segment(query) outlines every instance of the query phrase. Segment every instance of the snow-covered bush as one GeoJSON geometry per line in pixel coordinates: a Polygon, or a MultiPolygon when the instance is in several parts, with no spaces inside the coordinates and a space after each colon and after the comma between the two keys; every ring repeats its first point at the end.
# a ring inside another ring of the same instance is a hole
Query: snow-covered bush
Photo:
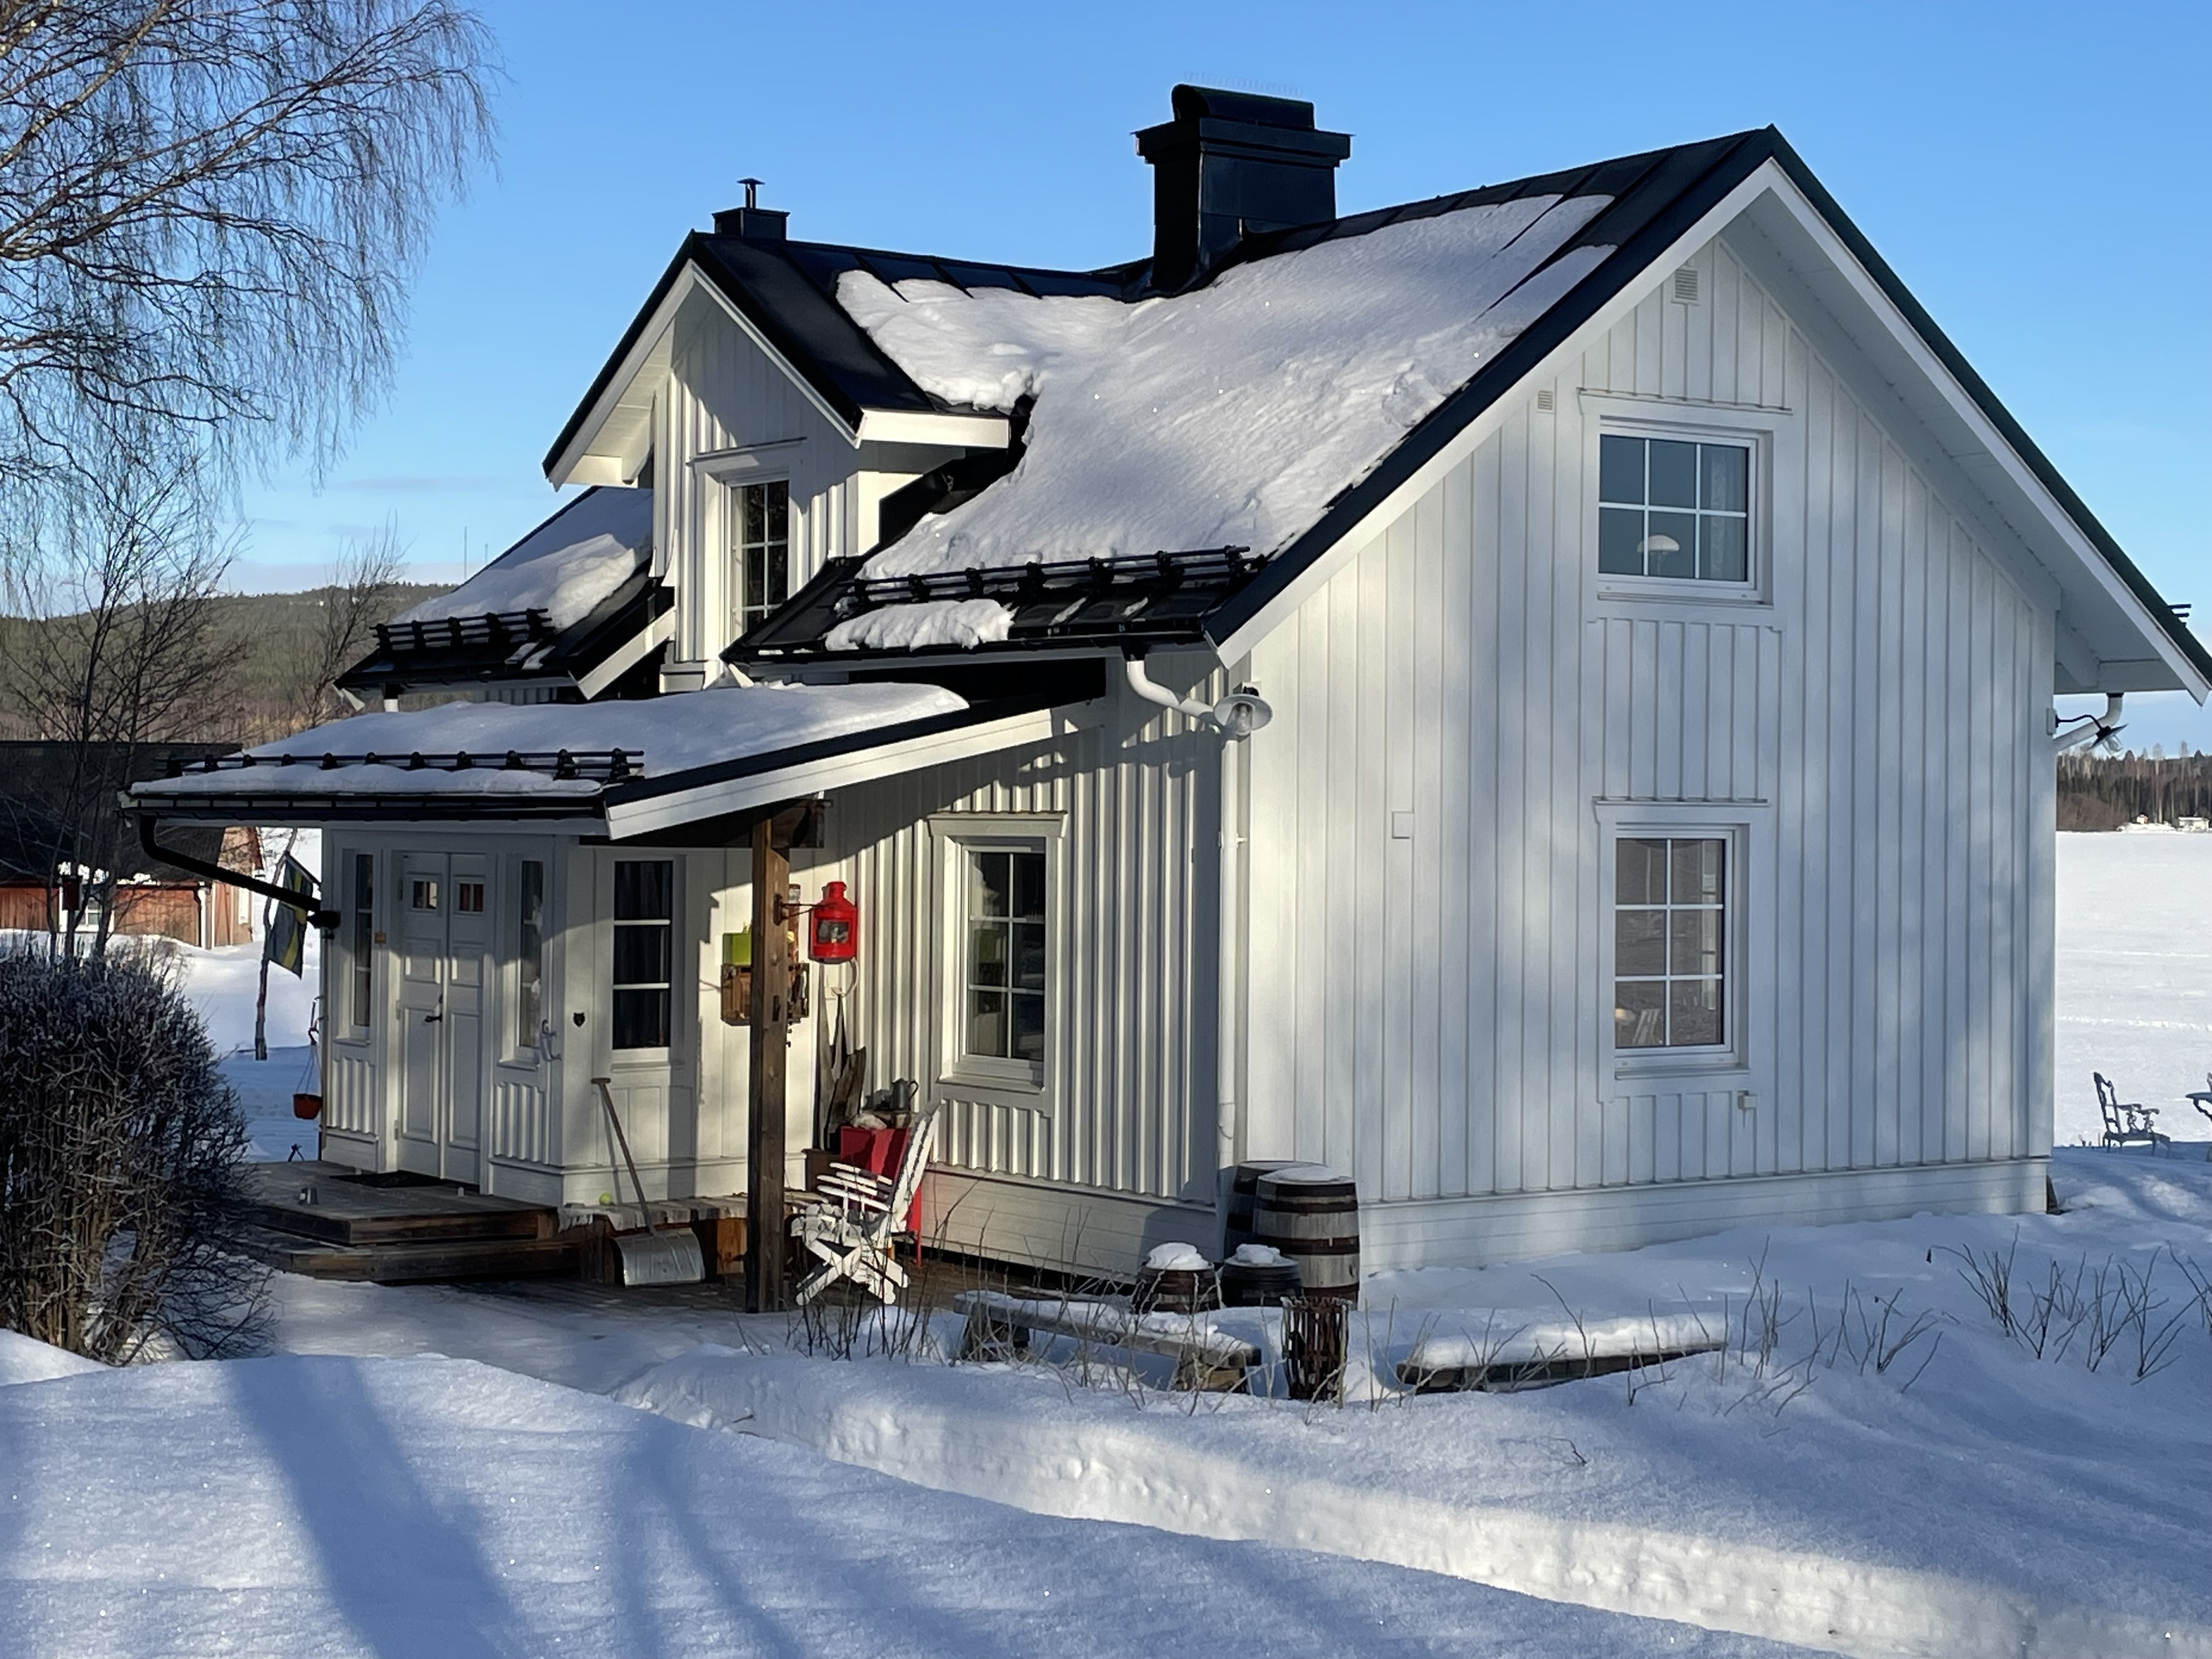
{"type": "Polygon", "coordinates": [[[199,1015],[152,962],[128,957],[75,958],[21,950],[0,956],[0,1325],[107,1363],[124,1363],[153,1349],[199,1356],[235,1350],[255,1334],[267,1273],[228,1249],[239,1224],[234,1181],[246,1133],[238,1100],[220,1073],[199,1015]]]}

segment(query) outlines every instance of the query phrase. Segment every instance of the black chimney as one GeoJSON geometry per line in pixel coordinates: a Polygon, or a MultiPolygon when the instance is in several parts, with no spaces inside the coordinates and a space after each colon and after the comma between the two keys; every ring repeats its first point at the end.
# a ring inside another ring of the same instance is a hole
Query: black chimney
{"type": "Polygon", "coordinates": [[[739,181],[746,191],[744,207],[716,211],[713,224],[716,235],[737,237],[752,240],[781,242],[786,240],[788,211],[763,209],[757,204],[757,194],[763,180],[747,177],[739,181]]]}
{"type": "Polygon", "coordinates": [[[1154,167],[1156,240],[1151,287],[1172,292],[1203,276],[1248,234],[1322,222],[1336,217],[1333,170],[1351,152],[1350,135],[1316,130],[1311,103],[1178,84],[1171,94],[1175,119],[1136,133],[1138,153],[1154,167]]]}

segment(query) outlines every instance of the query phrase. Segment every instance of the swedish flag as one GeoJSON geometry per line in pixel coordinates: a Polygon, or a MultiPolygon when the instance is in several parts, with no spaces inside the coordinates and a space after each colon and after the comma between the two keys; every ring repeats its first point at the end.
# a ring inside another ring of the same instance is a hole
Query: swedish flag
{"type": "MultiPolygon", "coordinates": [[[[302,971],[306,926],[304,911],[288,904],[275,904],[264,941],[264,960],[298,976],[302,971]]],[[[289,853],[284,859],[276,880],[289,890],[312,896],[315,888],[314,878],[289,853]]]]}

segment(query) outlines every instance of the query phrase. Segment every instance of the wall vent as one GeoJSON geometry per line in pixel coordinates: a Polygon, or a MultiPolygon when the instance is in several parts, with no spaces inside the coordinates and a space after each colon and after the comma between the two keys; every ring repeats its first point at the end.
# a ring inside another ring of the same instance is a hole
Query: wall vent
{"type": "Polygon", "coordinates": [[[1700,271],[1695,267],[1681,267],[1674,272],[1672,278],[1672,296],[1674,301],[1687,305],[1698,303],[1700,271]]]}
{"type": "Polygon", "coordinates": [[[1538,412],[1547,413],[1553,412],[1555,408],[1555,394],[1553,389],[1539,389],[1535,394],[1535,408],[1538,412]]]}

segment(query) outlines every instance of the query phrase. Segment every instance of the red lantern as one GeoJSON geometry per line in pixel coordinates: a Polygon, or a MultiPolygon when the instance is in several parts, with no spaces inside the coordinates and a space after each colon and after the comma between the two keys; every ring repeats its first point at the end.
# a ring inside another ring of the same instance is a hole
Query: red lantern
{"type": "Polygon", "coordinates": [[[833,880],[827,884],[822,896],[812,907],[809,947],[811,959],[823,963],[852,962],[855,957],[857,944],[857,908],[846,896],[846,884],[833,880]]]}

